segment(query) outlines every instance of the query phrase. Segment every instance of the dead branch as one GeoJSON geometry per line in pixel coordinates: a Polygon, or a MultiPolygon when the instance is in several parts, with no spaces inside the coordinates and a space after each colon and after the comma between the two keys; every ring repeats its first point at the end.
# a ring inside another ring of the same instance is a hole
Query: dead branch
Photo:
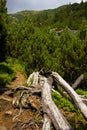
{"type": "Polygon", "coordinates": [[[61,94],[57,91],[53,89],[51,90],[56,93],[58,95],[59,95],[61,94]]]}
{"type": "Polygon", "coordinates": [[[19,86],[15,88],[12,88],[13,91],[23,90],[27,90],[31,92],[32,90],[36,90],[41,89],[38,84],[37,89],[36,86],[32,86],[32,85],[28,87],[23,86],[19,86]]]}
{"type": "Polygon", "coordinates": [[[84,78],[84,74],[81,74],[76,80],[74,83],[73,85],[72,83],[72,88],[75,89],[77,88],[80,83],[84,78]]]}
{"type": "Polygon", "coordinates": [[[85,118],[87,121],[87,107],[85,103],[83,102],[83,98],[80,97],[73,89],[58,73],[54,72],[52,72],[53,79],[54,78],[55,78],[57,83],[61,85],[64,89],[66,92],[67,90],[67,92],[73,100],[77,107],[78,107],[85,118]]]}

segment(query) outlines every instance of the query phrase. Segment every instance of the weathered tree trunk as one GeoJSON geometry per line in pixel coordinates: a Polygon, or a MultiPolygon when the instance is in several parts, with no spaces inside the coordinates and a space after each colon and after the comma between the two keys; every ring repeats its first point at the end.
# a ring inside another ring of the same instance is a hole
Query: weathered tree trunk
{"type": "Polygon", "coordinates": [[[50,130],[51,128],[51,121],[49,117],[48,118],[47,114],[44,114],[44,122],[42,130],[50,130]]]}
{"type": "Polygon", "coordinates": [[[73,89],[76,89],[77,87],[84,78],[84,74],[81,74],[76,80],[72,86],[73,89]]]}
{"type": "Polygon", "coordinates": [[[63,87],[66,92],[67,90],[67,92],[71,97],[76,105],[78,107],[85,118],[87,121],[87,107],[85,103],[83,102],[83,98],[80,97],[73,89],[58,73],[54,72],[52,72],[53,79],[54,78],[55,78],[57,82],[61,85],[63,86],[61,87],[63,87]]]}
{"type": "Polygon", "coordinates": [[[54,125],[54,126],[56,129],[57,130],[73,130],[73,129],[69,124],[62,114],[56,106],[52,99],[51,95],[51,91],[52,87],[50,84],[51,83],[47,80],[48,79],[44,77],[44,84],[42,90],[42,102],[44,114],[45,112],[49,117],[54,125]]]}

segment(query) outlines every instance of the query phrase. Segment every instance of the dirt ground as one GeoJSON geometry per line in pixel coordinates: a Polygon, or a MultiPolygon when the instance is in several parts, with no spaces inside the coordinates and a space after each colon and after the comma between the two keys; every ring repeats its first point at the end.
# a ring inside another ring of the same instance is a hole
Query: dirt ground
{"type": "Polygon", "coordinates": [[[20,71],[17,71],[16,74],[16,79],[14,81],[7,85],[9,87],[13,87],[20,86],[24,84],[26,84],[27,79],[25,77],[20,71]]]}
{"type": "MultiPolygon", "coordinates": [[[[41,123],[42,118],[41,114],[39,110],[32,109],[31,107],[28,109],[24,109],[23,107],[21,111],[20,108],[15,108],[12,104],[13,97],[16,95],[9,89],[13,87],[13,88],[17,86],[20,86],[26,83],[26,79],[22,73],[21,72],[17,72],[16,77],[16,79],[10,84],[6,86],[8,87],[4,88],[4,91],[0,90],[0,130],[40,130],[42,126],[42,121],[41,123]]],[[[33,96],[33,100],[37,105],[38,101],[38,98],[34,97],[33,96]]]]}

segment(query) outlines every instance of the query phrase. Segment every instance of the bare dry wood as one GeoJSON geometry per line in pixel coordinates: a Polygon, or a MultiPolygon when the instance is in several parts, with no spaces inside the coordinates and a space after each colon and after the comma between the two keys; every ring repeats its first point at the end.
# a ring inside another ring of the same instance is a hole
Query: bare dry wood
{"type": "MultiPolygon", "coordinates": [[[[34,106],[31,99],[30,101],[30,99],[29,95],[33,95],[41,93],[42,90],[42,104],[41,104],[43,108],[44,116],[44,120],[42,130],[50,130],[51,128],[51,121],[56,129],[57,130],[73,130],[73,129],[66,119],[65,119],[63,115],[52,100],[51,91],[55,91],[52,86],[52,84],[54,80],[55,79],[58,84],[62,85],[62,86],[66,92],[70,95],[76,105],[81,111],[87,121],[87,109],[86,102],[87,104],[87,99],[80,96],[76,93],[73,89],[59,74],[55,72],[53,72],[52,71],[51,76],[53,76],[48,79],[43,76],[38,73],[40,72],[33,72],[29,77],[27,82],[29,87],[20,86],[13,91],[16,91],[21,90],[22,92],[18,100],[18,98],[14,100],[13,101],[14,106],[15,104],[19,106],[20,110],[21,110],[22,107],[28,108],[30,103],[30,106],[34,106]]],[[[73,87],[77,87],[78,85],[84,77],[80,76],[82,77],[79,77],[73,85],[75,86],[73,87]]],[[[55,92],[58,94],[61,94],[57,92],[55,92]]],[[[34,108],[36,108],[35,106],[34,108]]],[[[19,116],[18,114],[17,116],[19,116]]],[[[41,97],[41,94],[40,95],[41,97]]]]}
{"type": "Polygon", "coordinates": [[[47,114],[44,114],[44,121],[42,130],[50,130],[51,128],[51,121],[49,117],[48,118],[47,114]]]}
{"type": "Polygon", "coordinates": [[[44,77],[44,84],[42,90],[42,104],[44,113],[48,113],[47,114],[51,120],[54,125],[54,126],[56,129],[57,130],[73,130],[73,129],[69,124],[62,114],[53,101],[51,95],[51,91],[52,87],[49,81],[49,84],[47,78],[44,77]]]}
{"type": "Polygon", "coordinates": [[[15,92],[19,91],[17,90],[22,90],[22,91],[26,90],[30,93],[33,94],[37,93],[35,94],[41,93],[41,87],[38,85],[37,87],[31,86],[27,87],[23,86],[21,86],[11,89],[15,92]]]}
{"type": "Polygon", "coordinates": [[[27,81],[28,86],[33,85],[31,86],[36,86],[36,88],[38,84],[39,72],[34,72],[31,74],[30,75],[27,81]]]}
{"type": "Polygon", "coordinates": [[[72,88],[75,89],[77,88],[80,83],[84,78],[84,74],[81,74],[76,80],[74,83],[73,85],[72,83],[72,88]]]}
{"type": "Polygon", "coordinates": [[[62,88],[63,87],[66,92],[67,90],[67,92],[71,97],[76,105],[80,110],[86,120],[87,120],[87,107],[85,103],[83,102],[83,98],[77,94],[69,84],[57,73],[56,72],[52,72],[53,79],[54,78],[55,78],[58,84],[59,83],[61,86],[62,84],[62,88]]]}
{"type": "Polygon", "coordinates": [[[59,92],[53,89],[51,90],[57,94],[57,95],[61,95],[59,92]]]}

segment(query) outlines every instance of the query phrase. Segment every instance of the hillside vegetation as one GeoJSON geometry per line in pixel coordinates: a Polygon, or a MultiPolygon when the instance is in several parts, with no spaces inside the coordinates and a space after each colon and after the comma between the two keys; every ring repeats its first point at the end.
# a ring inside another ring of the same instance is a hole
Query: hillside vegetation
{"type": "Polygon", "coordinates": [[[87,8],[87,2],[81,2],[80,4],[76,3],[63,6],[52,10],[36,11],[25,11],[19,12],[15,14],[10,14],[8,17],[9,22],[8,26],[7,45],[7,56],[14,57],[12,58],[17,58],[24,64],[27,74],[29,74],[33,71],[35,71],[39,70],[44,67],[47,69],[53,70],[59,72],[69,83],[73,83],[78,76],[87,72],[86,62],[87,60],[87,55],[86,57],[87,51],[87,8]]]}
{"type": "Polygon", "coordinates": [[[39,27],[47,26],[58,27],[58,31],[61,28],[65,28],[65,26],[67,26],[73,29],[79,29],[79,27],[82,23],[82,19],[87,19],[87,2],[83,2],[83,0],[80,4],[76,3],[67,5],[64,5],[55,9],[44,10],[40,11],[25,11],[19,12],[15,14],[10,14],[9,17],[11,23],[18,22],[23,22],[21,21],[25,18],[33,19],[31,20],[35,23],[33,24],[39,27]]]}
{"type": "Polygon", "coordinates": [[[2,6],[3,13],[1,15],[2,21],[0,21],[0,26],[2,27],[1,34],[1,39],[0,47],[1,45],[0,58],[0,62],[4,61],[9,57],[18,59],[21,64],[26,67],[25,68],[26,74],[28,75],[34,71],[38,71],[44,67],[47,70],[51,70],[59,72],[60,75],[67,81],[71,84],[76,80],[76,78],[82,74],[85,74],[85,78],[83,83],[82,81],[81,87],[85,88],[85,87],[87,83],[87,78],[86,74],[87,70],[87,21],[87,2],[82,1],[80,4],[76,3],[62,6],[58,8],[54,9],[39,11],[25,11],[19,12],[15,14],[11,14],[7,15],[6,13],[6,9],[2,6]],[[4,36],[4,41],[3,39],[4,36]]]}
{"type": "MultiPolygon", "coordinates": [[[[3,0],[6,2],[2,5],[3,1],[0,1],[0,36],[0,87],[3,87],[2,88],[15,79],[17,70],[18,71],[22,71],[25,75],[29,76],[32,72],[37,71],[39,72],[43,67],[46,71],[55,71],[59,73],[71,86],[81,74],[85,75],[83,80],[79,85],[79,89],[75,90],[80,94],[84,94],[87,98],[87,2],[76,3],[62,6],[55,9],[52,9],[40,11],[24,11],[13,14],[7,14],[5,6],[7,0],[3,0]]],[[[87,123],[84,119],[81,114],[77,109],[71,102],[73,102],[67,96],[66,100],[62,95],[56,95],[56,93],[53,93],[53,98],[56,104],[61,110],[68,119],[69,121],[76,130],[82,130],[87,128],[87,123]]],[[[56,87],[62,92],[64,91],[63,90],[57,86],[56,87]]]]}

